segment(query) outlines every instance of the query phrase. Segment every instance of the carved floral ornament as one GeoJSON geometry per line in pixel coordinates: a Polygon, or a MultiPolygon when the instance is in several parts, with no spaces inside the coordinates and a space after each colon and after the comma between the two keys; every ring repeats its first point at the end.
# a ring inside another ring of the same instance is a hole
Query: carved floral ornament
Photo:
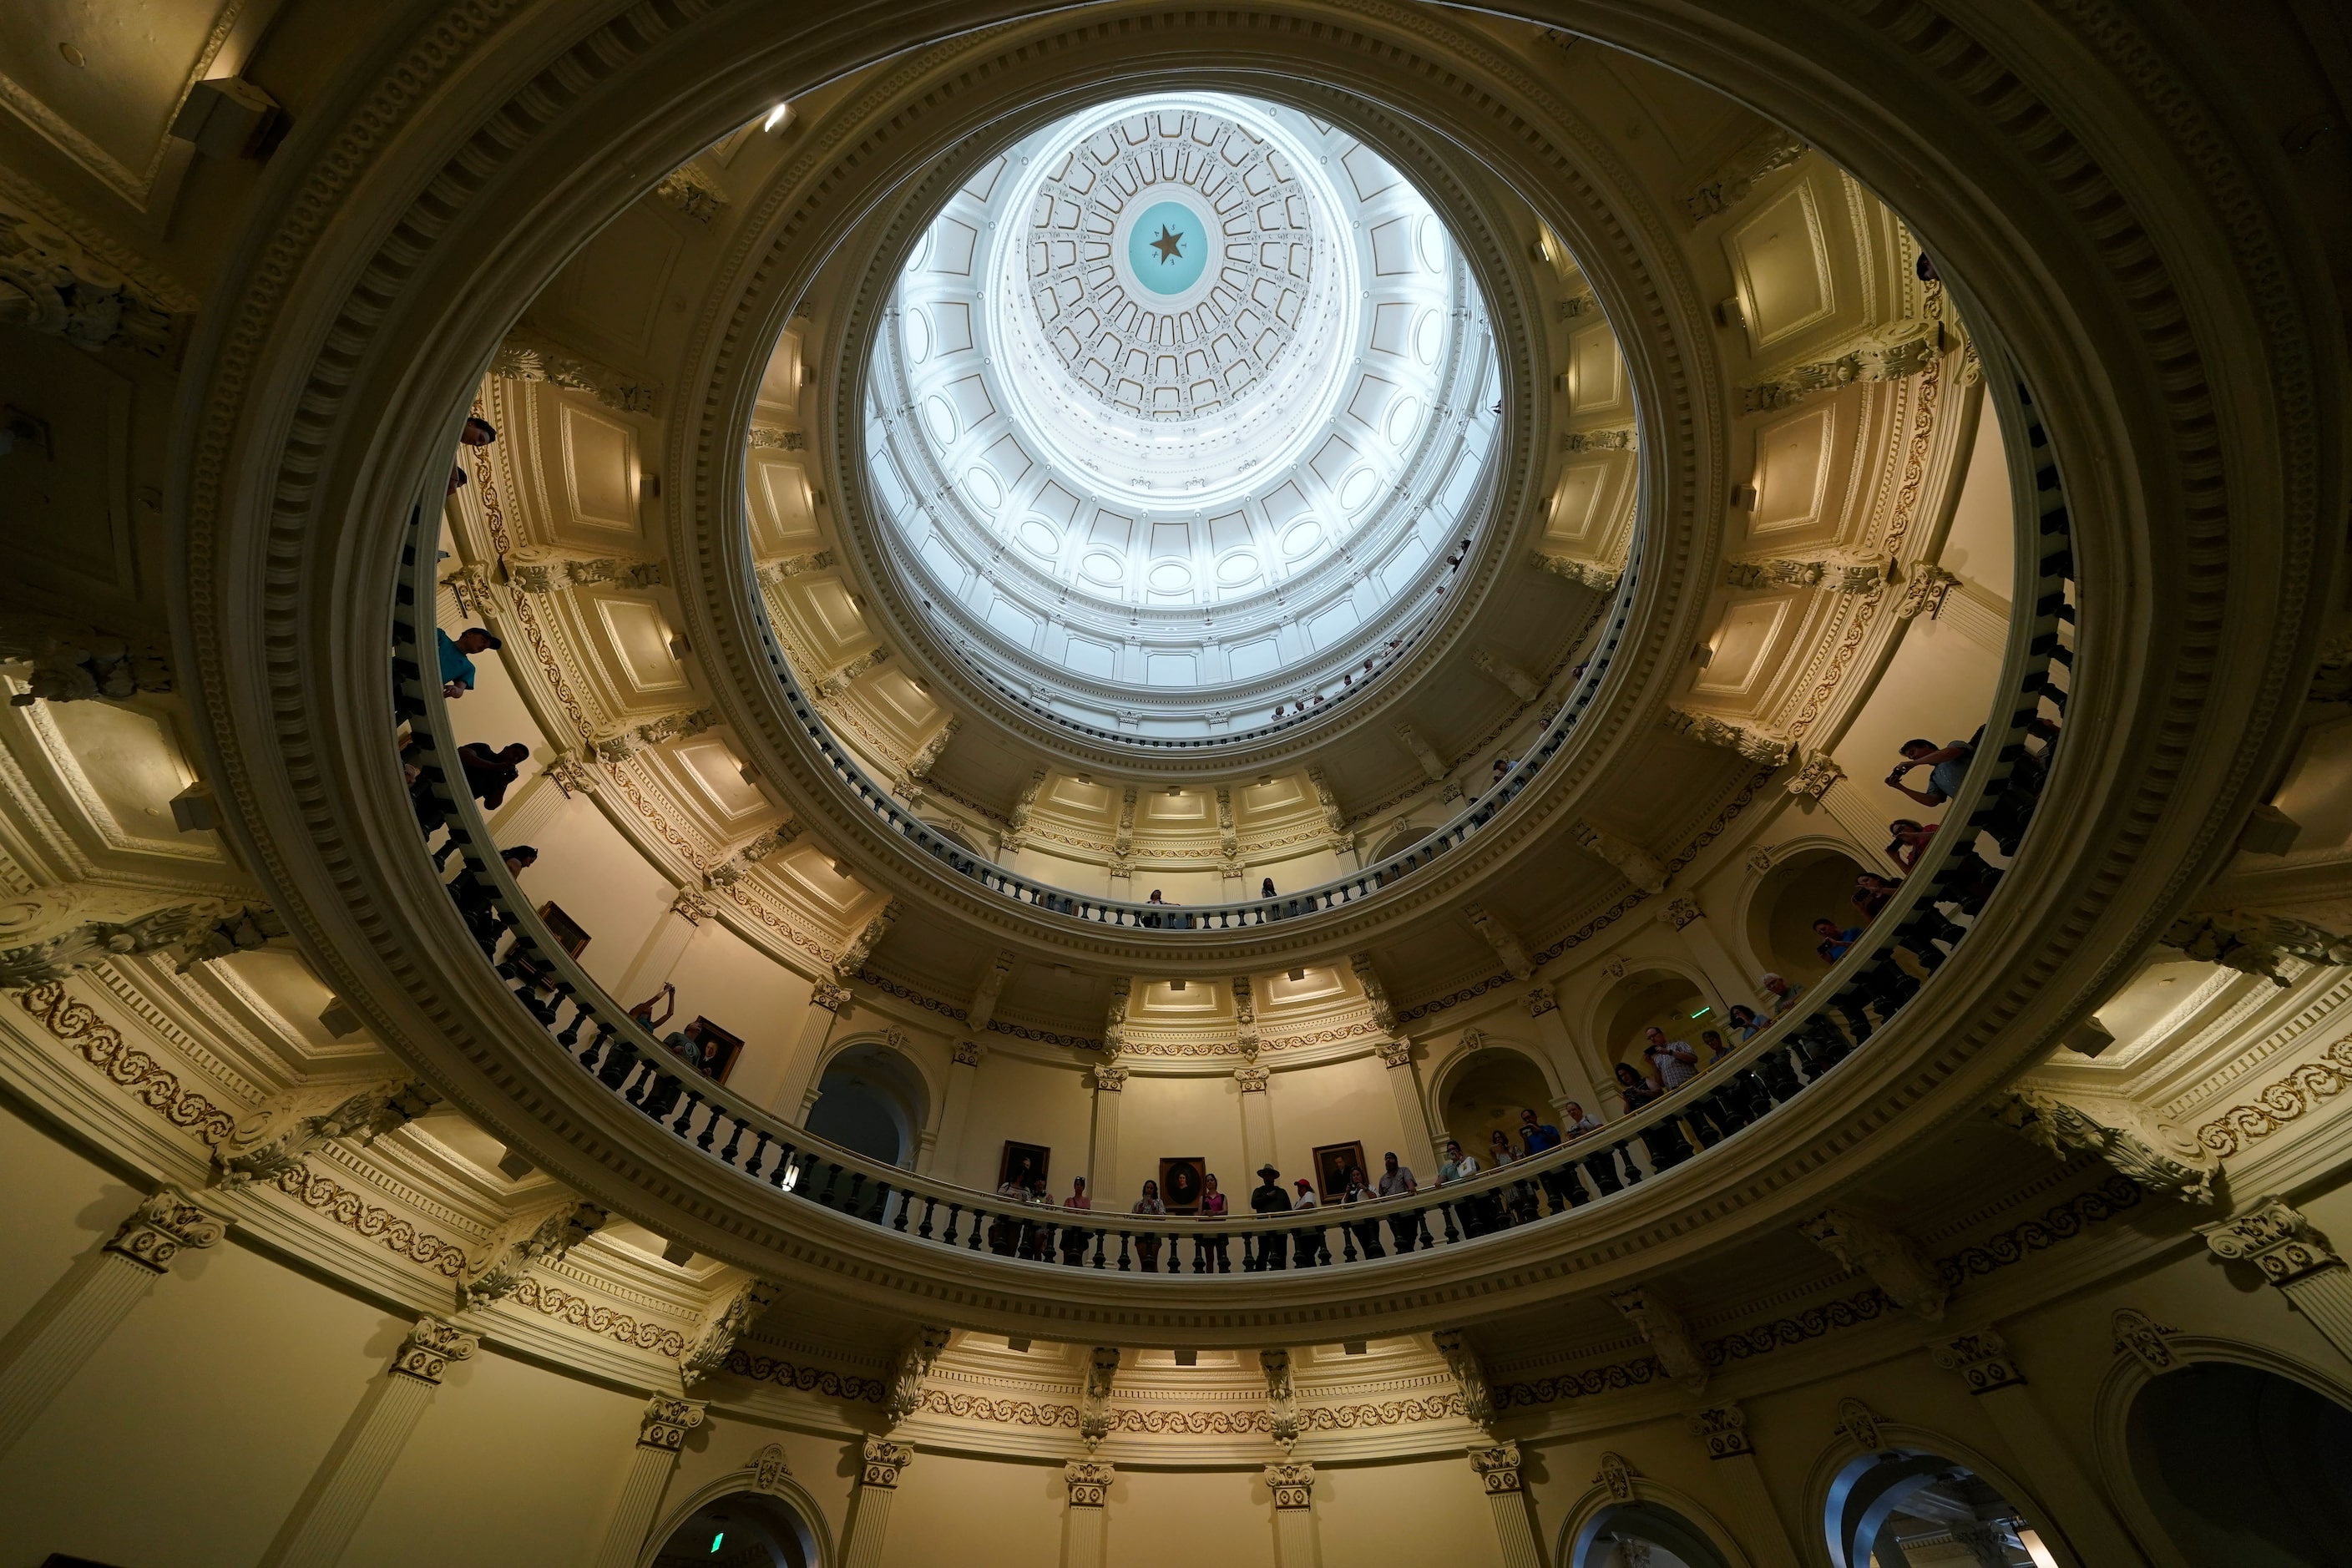
{"type": "Polygon", "coordinates": [[[2168,1372],[2183,1364],[2181,1357],[2171,1348],[2170,1338],[2178,1331],[2135,1309],[2118,1309],[2112,1317],[2113,1349],[2117,1355],[2130,1354],[2136,1357],[2152,1375],[2168,1372]]]}
{"type": "Polygon", "coordinates": [[[868,1436],[863,1440],[860,1481],[861,1486],[888,1490],[897,1489],[901,1470],[913,1462],[915,1452],[911,1445],[885,1437],[868,1436]]]}
{"type": "Polygon", "coordinates": [[[1108,1462],[1092,1458],[1066,1460],[1064,1471],[1068,1504],[1072,1508],[1101,1509],[1106,1506],[1108,1491],[1116,1476],[1115,1467],[1108,1462]]]}
{"type": "Polygon", "coordinates": [[[1266,1466],[1263,1473],[1277,1511],[1310,1509],[1315,1478],[1313,1464],[1286,1460],[1266,1466]]]}
{"type": "Polygon", "coordinates": [[[2219,1223],[2199,1227],[2213,1254],[2225,1260],[2253,1262],[2270,1285],[2284,1287],[2327,1270],[2343,1268],[2346,1265],[2323,1237],[2312,1229],[2306,1216],[2277,1197],[2265,1197],[2246,1213],[2219,1223]]]}

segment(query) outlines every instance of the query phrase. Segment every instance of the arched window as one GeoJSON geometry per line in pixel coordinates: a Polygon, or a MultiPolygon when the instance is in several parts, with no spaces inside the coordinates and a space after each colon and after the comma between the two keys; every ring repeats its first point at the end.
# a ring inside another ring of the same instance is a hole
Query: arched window
{"type": "Polygon", "coordinates": [[[1570,1568],[1729,1568],[1703,1531],[1683,1515],[1657,1502],[1646,1500],[1604,1508],[1586,1524],[1574,1546],[1570,1568]]]}
{"type": "Polygon", "coordinates": [[[2126,1447],[2134,1475],[2158,1520],[2186,1561],[2242,1568],[2317,1568],[2344,1562],[2352,1535],[2352,1476],[2342,1460],[2352,1449],[2352,1412],[2305,1385],[2272,1372],[2228,1363],[2202,1362],[2163,1373],[2140,1389],[2126,1417],[2126,1447]]]}
{"type": "Polygon", "coordinates": [[[1549,1089],[1538,1064],[1517,1050],[1491,1046],[1474,1053],[1447,1083],[1440,1112],[1446,1135],[1459,1142],[1465,1152],[1476,1156],[1483,1164],[1488,1160],[1492,1131],[1501,1130],[1517,1152],[1521,1108],[1535,1108],[1541,1122],[1558,1120],[1549,1104],[1549,1089]]]}
{"type": "Polygon", "coordinates": [[[899,1053],[880,1043],[867,1042],[848,1047],[827,1063],[818,1084],[818,1098],[806,1121],[808,1131],[856,1152],[891,1164],[911,1165],[928,1111],[928,1095],[919,1070],[899,1053]]]}
{"type": "Polygon", "coordinates": [[[1815,921],[1828,920],[1840,932],[1871,923],[1853,901],[1859,875],[1874,868],[1839,850],[1822,847],[1800,851],[1772,868],[1749,901],[1747,934],[1754,957],[1763,967],[1806,984],[1828,972],[1832,963],[1821,949],[1825,934],[1815,929],[1815,921]]]}
{"type": "Polygon", "coordinates": [[[791,1505],[776,1496],[755,1491],[735,1492],[704,1503],[673,1530],[652,1560],[652,1568],[682,1568],[688,1564],[725,1563],[730,1568],[815,1568],[823,1557],[814,1536],[791,1505]]]}
{"type": "Polygon", "coordinates": [[[1994,1486],[1965,1467],[1941,1456],[1916,1450],[1890,1450],[1857,1458],[1842,1471],[1831,1488],[1824,1522],[1833,1568],[1874,1568],[1874,1564],[1919,1562],[2032,1563],[2038,1568],[2056,1568],[2057,1563],[2022,1512],[1994,1486]]]}

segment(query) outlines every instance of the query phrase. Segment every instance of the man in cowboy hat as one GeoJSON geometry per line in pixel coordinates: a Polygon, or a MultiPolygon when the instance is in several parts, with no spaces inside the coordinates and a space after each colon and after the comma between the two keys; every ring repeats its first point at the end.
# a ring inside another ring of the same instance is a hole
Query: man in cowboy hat
{"type": "MultiPolygon", "coordinates": [[[[1251,1209],[1256,1214],[1288,1213],[1292,1207],[1291,1196],[1281,1188],[1279,1170],[1269,1162],[1259,1168],[1260,1185],[1250,1194],[1251,1209]]],[[[1261,1236],[1257,1251],[1257,1268],[1280,1269],[1286,1267],[1285,1234],[1280,1231],[1267,1231],[1261,1236]]]]}

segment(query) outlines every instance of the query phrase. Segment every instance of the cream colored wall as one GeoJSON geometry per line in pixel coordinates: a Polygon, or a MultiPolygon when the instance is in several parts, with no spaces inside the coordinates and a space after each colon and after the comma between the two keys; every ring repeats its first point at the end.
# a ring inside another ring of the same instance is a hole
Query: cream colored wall
{"type": "MultiPolygon", "coordinates": [[[[643,1398],[492,1353],[478,1353],[471,1361],[455,1364],[400,1455],[341,1561],[342,1568],[407,1568],[423,1562],[586,1563],[598,1544],[635,1446],[643,1398]]],[[[352,1350],[352,1371],[363,1375],[379,1368],[391,1345],[352,1350]]],[[[384,1331],[394,1344],[406,1325],[394,1322],[384,1331]]]]}
{"type": "Polygon", "coordinates": [[[1131,1468],[1121,1470],[1111,1490],[1106,1563],[1127,1568],[1275,1568],[1273,1501],[1257,1471],[1171,1472],[1131,1468]]]}
{"type": "Polygon", "coordinates": [[[1327,1564],[1443,1564],[1444,1568],[1502,1568],[1499,1542],[1480,1482],[1465,1458],[1452,1458],[1367,1467],[1318,1467],[1315,1505],[1323,1559],[1327,1564]]]}
{"type": "Polygon", "coordinates": [[[1060,1465],[987,1460],[926,1453],[904,1471],[891,1513],[882,1562],[888,1568],[930,1568],[936,1564],[957,1564],[961,1568],[1045,1568],[1061,1562],[1066,1489],[1060,1465]]]}
{"type": "MultiPolygon", "coordinates": [[[[0,1461],[0,1531],[9,1562],[37,1563],[47,1552],[174,1568],[247,1568],[259,1558],[401,1332],[377,1310],[311,1281],[234,1241],[180,1256],[0,1461]]],[[[140,1197],[111,1173],[56,1144],[12,1114],[0,1116],[0,1161],[13,1200],[0,1206],[0,1247],[12,1299],[48,1290],[66,1274],[60,1256],[93,1254],[140,1197]]]]}
{"type": "Polygon", "coordinates": [[[1228,1197],[1238,1205],[1253,1182],[1245,1170],[1239,1086],[1227,1075],[1210,1077],[1130,1078],[1121,1097],[1118,1176],[1107,1184],[1107,1203],[1123,1208],[1132,1205],[1145,1179],[1158,1179],[1160,1158],[1202,1155],[1228,1197]]]}
{"type": "MultiPolygon", "coordinates": [[[[1406,1138],[1388,1077],[1391,1070],[1375,1056],[1367,1055],[1342,1062],[1274,1075],[1268,1090],[1275,1130],[1276,1163],[1283,1171],[1286,1186],[1298,1176],[1314,1176],[1312,1150],[1318,1145],[1361,1140],[1370,1170],[1378,1171],[1382,1152],[1393,1149],[1424,1183],[1434,1177],[1428,1152],[1406,1138]]],[[[1255,1186],[1255,1175],[1248,1175],[1246,1185],[1255,1186]]]]}
{"type": "MultiPolygon", "coordinates": [[[[1076,1067],[1034,1060],[1000,1050],[990,1052],[971,1079],[971,1105],[965,1119],[961,1148],[938,1150],[932,1169],[950,1181],[988,1191],[997,1184],[1003,1145],[1007,1140],[1044,1145],[1051,1150],[1049,1179],[1056,1199],[1068,1194],[1071,1177],[1087,1171],[1092,1125],[1092,1093],[1076,1067]]],[[[1129,1099],[1139,1085],[1129,1083],[1129,1099]]]]}

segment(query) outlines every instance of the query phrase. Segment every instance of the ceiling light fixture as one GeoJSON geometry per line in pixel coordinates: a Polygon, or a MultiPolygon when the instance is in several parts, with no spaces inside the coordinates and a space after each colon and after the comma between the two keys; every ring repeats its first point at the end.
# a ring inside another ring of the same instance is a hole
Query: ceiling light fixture
{"type": "Polygon", "coordinates": [[[790,121],[793,112],[791,104],[787,101],[779,101],[766,115],[762,123],[762,132],[772,132],[790,121]]]}

